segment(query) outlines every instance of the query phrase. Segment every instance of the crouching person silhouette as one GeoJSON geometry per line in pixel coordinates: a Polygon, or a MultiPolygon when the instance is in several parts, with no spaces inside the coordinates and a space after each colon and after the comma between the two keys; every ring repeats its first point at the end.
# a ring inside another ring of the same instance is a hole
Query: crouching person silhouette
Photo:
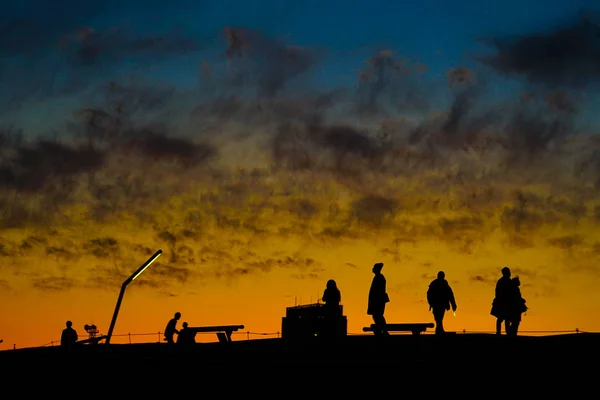
{"type": "Polygon", "coordinates": [[[175,334],[179,334],[179,332],[176,328],[177,323],[181,317],[181,313],[180,312],[176,312],[173,317],[168,323],[165,329],[165,334],[164,332],[165,340],[170,344],[174,344],[174,336],[175,334]]]}
{"type": "Polygon", "coordinates": [[[372,269],[374,275],[369,293],[367,314],[372,316],[374,323],[374,334],[378,336],[384,335],[388,335],[386,327],[387,324],[384,315],[386,304],[390,301],[386,290],[386,280],[381,271],[384,265],[383,263],[375,263],[372,269]]]}
{"type": "Polygon", "coordinates": [[[451,310],[456,311],[457,307],[453,291],[445,278],[445,273],[441,271],[437,273],[437,278],[430,283],[427,293],[427,298],[430,310],[433,314],[436,326],[435,334],[441,334],[445,333],[443,326],[443,321],[446,311],[451,310]]]}

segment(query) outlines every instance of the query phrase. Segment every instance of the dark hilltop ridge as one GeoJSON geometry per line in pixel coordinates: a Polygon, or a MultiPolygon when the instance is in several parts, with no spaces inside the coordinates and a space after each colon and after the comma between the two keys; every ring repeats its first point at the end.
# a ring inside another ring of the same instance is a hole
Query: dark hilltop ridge
{"type": "Polygon", "coordinates": [[[277,387],[307,382],[296,389],[309,391],[332,390],[336,391],[375,390],[377,380],[384,382],[391,396],[395,391],[436,390],[444,381],[452,382],[444,391],[477,394],[484,390],[499,390],[497,386],[517,386],[509,390],[524,394],[528,391],[539,395],[552,392],[561,388],[571,394],[595,386],[596,365],[600,351],[600,334],[586,333],[536,337],[521,336],[517,337],[461,333],[452,335],[392,335],[382,338],[366,335],[349,336],[333,342],[317,338],[310,340],[263,339],[195,344],[180,346],[163,343],[92,345],[71,348],[49,347],[0,351],[0,364],[5,372],[4,377],[12,376],[16,379],[25,376],[50,379],[98,382],[101,374],[109,374],[104,389],[118,391],[131,379],[143,372],[145,385],[150,383],[154,389],[174,386],[184,389],[200,386],[202,390],[240,390],[249,394],[280,393],[277,387]]]}
{"type": "MultiPolygon", "coordinates": [[[[188,389],[220,390],[223,397],[237,388],[258,395],[274,392],[280,397],[299,397],[298,390],[333,390],[337,392],[363,390],[380,391],[386,388],[388,395],[394,395],[395,387],[382,382],[401,382],[402,389],[425,390],[439,388],[443,381],[451,380],[460,393],[483,394],[475,388],[489,387],[506,395],[524,394],[523,389],[539,395],[554,392],[560,387],[568,389],[570,394],[594,386],[600,352],[600,333],[577,332],[572,334],[537,336],[518,335],[516,329],[494,334],[483,334],[443,331],[439,317],[435,323],[425,321],[414,323],[378,322],[384,311],[370,305],[375,324],[362,328],[365,334],[349,335],[340,295],[334,281],[329,281],[323,297],[325,302],[288,307],[282,321],[281,338],[233,340],[232,333],[245,329],[245,325],[201,326],[191,327],[184,321],[178,329],[181,313],[177,312],[167,325],[163,341],[157,343],[127,344],[110,343],[127,285],[131,283],[161,255],[163,251],[159,250],[123,283],[107,335],[100,335],[96,325],[84,327],[90,338],[80,339],[68,320],[59,346],[29,348],[0,351],[1,382],[12,382],[7,379],[39,381],[50,380],[55,383],[45,388],[68,390],[71,385],[100,385],[105,390],[120,391],[145,376],[143,388],[136,389],[188,389]],[[216,334],[219,342],[197,343],[196,333],[216,334]],[[255,383],[250,386],[234,384],[242,381],[255,383]],[[287,384],[288,395],[280,390],[287,384]],[[435,335],[425,334],[435,327],[435,335]],[[295,385],[292,393],[289,385],[295,385]]],[[[382,262],[373,267],[375,285],[385,281],[381,274],[382,262]]],[[[453,296],[449,308],[456,310],[456,302],[453,296]]],[[[385,294],[385,284],[379,288],[385,294]]],[[[390,302],[385,295],[382,302],[390,302]]]]}

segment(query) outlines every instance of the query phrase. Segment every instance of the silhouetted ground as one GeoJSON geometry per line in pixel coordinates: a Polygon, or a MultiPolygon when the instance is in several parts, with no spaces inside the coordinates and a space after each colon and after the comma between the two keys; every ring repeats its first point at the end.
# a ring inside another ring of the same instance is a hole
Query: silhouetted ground
{"type": "Polygon", "coordinates": [[[505,391],[507,396],[521,397],[525,393],[540,395],[562,393],[571,396],[580,391],[595,390],[600,347],[600,334],[579,334],[541,337],[497,337],[493,335],[458,334],[445,337],[398,335],[379,340],[372,336],[350,336],[339,342],[330,344],[319,341],[297,343],[275,339],[254,340],[229,343],[209,343],[184,346],[161,344],[147,344],[82,346],[66,351],[59,347],[0,351],[0,365],[4,371],[3,381],[10,376],[20,380],[27,378],[35,380],[47,378],[66,384],[71,379],[81,385],[86,382],[104,390],[121,390],[125,387],[138,390],[175,390],[183,395],[192,390],[239,392],[254,396],[273,394],[295,398],[301,393],[331,391],[365,396],[371,391],[389,393],[389,397],[407,397],[393,393],[398,390],[419,391],[430,394],[435,391],[492,397],[505,391]]]}

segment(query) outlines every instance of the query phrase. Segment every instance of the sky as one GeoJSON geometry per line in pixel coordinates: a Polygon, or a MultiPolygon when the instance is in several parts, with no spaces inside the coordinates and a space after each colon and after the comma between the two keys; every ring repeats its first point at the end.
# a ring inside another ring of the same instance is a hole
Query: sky
{"type": "MultiPolygon", "coordinates": [[[[428,285],[442,269],[454,290],[458,306],[457,315],[447,317],[446,330],[493,331],[496,322],[490,314],[495,284],[504,265],[520,277],[529,308],[521,330],[599,330],[600,278],[600,144],[598,110],[600,66],[600,13],[586,1],[421,2],[295,1],[105,1],[5,1],[0,8],[0,332],[1,348],[37,346],[57,340],[68,319],[84,338],[83,325],[93,323],[106,334],[121,283],[159,248],[165,253],[128,288],[114,334],[160,332],[177,310],[191,326],[242,324],[251,332],[278,332],[287,306],[317,302],[330,278],[337,281],[351,334],[372,322],[366,311],[372,264],[383,261],[390,300],[386,312],[388,322],[432,322],[425,297],[428,285]]],[[[156,334],[135,339],[156,341],[156,334]]]]}

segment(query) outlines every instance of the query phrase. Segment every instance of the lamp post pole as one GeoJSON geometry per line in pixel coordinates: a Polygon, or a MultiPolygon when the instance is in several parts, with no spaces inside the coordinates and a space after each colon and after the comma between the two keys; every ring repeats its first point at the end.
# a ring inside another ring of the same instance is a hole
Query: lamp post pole
{"type": "Polygon", "coordinates": [[[110,340],[112,336],[120,308],[124,295],[126,289],[129,284],[138,277],[163,253],[160,249],[152,256],[139,268],[128,278],[124,281],[121,287],[120,291],[110,325],[107,335],[105,343],[110,345],[110,340]]]}

